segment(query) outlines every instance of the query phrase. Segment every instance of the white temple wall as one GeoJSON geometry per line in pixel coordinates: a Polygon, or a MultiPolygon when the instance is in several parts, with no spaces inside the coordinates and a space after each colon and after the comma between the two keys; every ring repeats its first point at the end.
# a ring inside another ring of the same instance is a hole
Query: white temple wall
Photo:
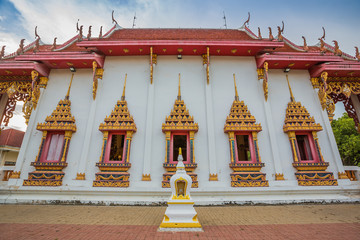
{"type": "MultiPolygon", "coordinates": [[[[141,181],[143,167],[148,88],[150,83],[150,75],[149,56],[132,56],[128,57],[107,57],[105,62],[103,80],[99,80],[99,88],[97,93],[95,114],[85,174],[86,180],[75,180],[82,150],[83,151],[85,134],[92,100],[92,70],[76,70],[70,94],[71,111],[76,120],[77,131],[73,134],[69,147],[67,161],[68,165],[64,170],[63,186],[55,189],[70,189],[78,187],[94,191],[170,191],[161,187],[162,176],[165,171],[163,167],[165,155],[165,135],[160,128],[172,109],[178,93],[178,74],[181,73],[181,94],[190,114],[199,125],[199,130],[195,135],[195,160],[198,166],[195,171],[198,175],[199,191],[205,190],[248,191],[250,188],[230,188],[230,163],[229,140],[223,129],[234,98],[233,72],[235,73],[239,96],[239,99],[244,101],[251,113],[262,126],[262,130],[258,135],[258,143],[261,159],[265,166],[261,171],[266,173],[266,179],[270,181],[270,188],[260,188],[256,191],[268,190],[273,187],[275,171],[271,151],[269,131],[266,121],[262,83],[257,78],[256,65],[254,57],[210,57],[210,82],[212,89],[213,114],[216,149],[216,165],[219,181],[209,181],[209,164],[208,137],[205,100],[206,70],[202,63],[202,58],[198,56],[185,56],[180,60],[175,56],[158,56],[157,63],[154,68],[154,100],[151,165],[151,181],[141,181]],[[101,153],[103,134],[97,129],[104,118],[110,114],[116,103],[121,98],[125,75],[127,72],[126,98],[130,113],[134,118],[138,130],[133,135],[130,156],[130,187],[125,189],[119,188],[93,188],[92,183],[99,169],[96,165],[101,153]]],[[[270,103],[283,171],[286,182],[292,186],[297,187],[291,149],[288,137],[283,131],[286,108],[290,97],[285,75],[281,70],[269,70],[269,93],[268,102],[270,103]]],[[[34,124],[45,122],[45,117],[52,113],[60,99],[64,99],[71,76],[70,70],[51,70],[48,84],[38,105],[38,112],[34,124]]],[[[314,98],[314,92],[307,71],[293,70],[288,75],[296,101],[300,101],[314,118],[316,122],[323,126],[320,102],[314,98]]],[[[26,154],[21,174],[21,179],[27,179],[29,173],[36,169],[29,164],[34,161],[39,149],[42,132],[34,129],[26,154]]],[[[318,133],[321,150],[325,160],[330,163],[328,170],[337,174],[329,138],[324,130],[318,133]]],[[[47,187],[20,187],[29,189],[50,189],[47,187]]]]}

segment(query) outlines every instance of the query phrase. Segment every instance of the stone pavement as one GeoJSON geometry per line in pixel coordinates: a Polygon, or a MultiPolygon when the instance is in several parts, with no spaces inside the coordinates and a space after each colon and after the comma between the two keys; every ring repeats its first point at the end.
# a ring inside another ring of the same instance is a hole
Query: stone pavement
{"type": "Polygon", "coordinates": [[[112,239],[222,239],[327,239],[359,239],[360,233],[360,204],[328,204],[324,205],[299,204],[295,205],[263,206],[224,206],[196,207],[200,223],[201,223],[205,232],[156,232],[162,220],[166,207],[150,206],[106,206],[66,205],[0,205],[0,240],[6,240],[19,239],[30,240],[34,239],[39,240],[46,239],[53,240],[112,239]]]}

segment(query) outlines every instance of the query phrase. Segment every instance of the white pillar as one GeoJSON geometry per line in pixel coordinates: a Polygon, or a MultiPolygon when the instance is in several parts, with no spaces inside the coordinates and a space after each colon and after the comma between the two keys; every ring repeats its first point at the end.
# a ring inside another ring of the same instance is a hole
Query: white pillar
{"type": "Polygon", "coordinates": [[[275,171],[275,181],[276,179],[280,180],[284,180],[281,178],[284,177],[285,178],[281,163],[281,162],[278,145],[277,140],[277,135],[275,130],[274,127],[271,108],[269,101],[269,97],[267,102],[265,98],[263,90],[263,85],[262,81],[258,81],[259,83],[258,85],[259,95],[263,96],[263,101],[264,109],[269,136],[270,140],[271,154],[272,161],[274,166],[275,171]],[[278,177],[277,179],[276,177],[277,175],[278,177]]]}
{"type": "MultiPolygon", "coordinates": [[[[327,112],[327,110],[322,110],[321,104],[320,104],[318,96],[318,89],[317,89],[313,91],[314,103],[317,103],[318,111],[320,111],[324,125],[324,129],[327,134],[328,139],[330,143],[331,149],[331,151],[338,173],[333,173],[336,177],[336,174],[341,173],[345,173],[340,154],[338,148],[332,129],[327,112]]],[[[337,180],[342,180],[349,181],[348,179],[339,179],[337,180]]],[[[326,159],[324,159],[325,161],[326,163],[326,159]]]]}
{"type": "Polygon", "coordinates": [[[90,111],[87,122],[86,126],[85,137],[80,158],[78,165],[77,174],[75,177],[76,180],[85,180],[86,176],[80,174],[85,174],[88,164],[89,160],[88,156],[89,152],[90,144],[92,136],[96,110],[97,103],[97,99],[101,97],[101,91],[103,82],[98,80],[97,96],[96,96],[95,100],[93,100],[90,107],[90,111]]]}
{"type": "Polygon", "coordinates": [[[143,167],[142,181],[150,181],[151,163],[152,138],[153,119],[154,97],[154,82],[152,85],[149,81],[147,104],[146,124],[145,135],[144,160],[143,167]]]}
{"type": "Polygon", "coordinates": [[[20,186],[22,183],[22,179],[28,178],[27,177],[28,172],[23,172],[22,170],[24,166],[25,160],[25,153],[26,153],[34,131],[36,130],[36,125],[35,120],[40,107],[41,102],[44,91],[44,89],[40,87],[40,95],[38,101],[38,105],[36,109],[33,109],[29,120],[27,129],[24,136],[23,140],[15,166],[14,172],[21,172],[20,178],[18,179],[14,179],[10,178],[8,182],[8,186],[15,185],[20,186]]]}
{"type": "Polygon", "coordinates": [[[355,109],[356,114],[359,121],[360,121],[360,102],[358,97],[356,96],[358,95],[352,94],[351,95],[351,100],[355,109]]]}
{"type": "Polygon", "coordinates": [[[211,83],[207,84],[206,85],[205,89],[206,93],[206,105],[207,127],[208,145],[209,173],[209,180],[213,181],[217,181],[218,177],[216,163],[216,146],[215,142],[214,125],[213,105],[212,102],[212,94],[211,83]]]}

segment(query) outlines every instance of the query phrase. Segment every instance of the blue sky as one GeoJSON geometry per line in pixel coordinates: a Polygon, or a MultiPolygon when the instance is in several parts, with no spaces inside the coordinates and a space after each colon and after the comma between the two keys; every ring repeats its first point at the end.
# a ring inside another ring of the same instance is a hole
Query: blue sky
{"type": "MultiPolygon", "coordinates": [[[[355,53],[354,46],[360,47],[360,0],[300,0],[296,1],[264,0],[216,0],[210,1],[198,0],[105,0],[100,1],[90,0],[0,0],[0,46],[6,45],[6,55],[17,50],[21,38],[26,38],[25,45],[34,41],[34,28],[38,25],[38,32],[43,42],[51,45],[55,36],[59,45],[76,35],[76,22],[80,18],[80,24],[84,26],[84,36],[90,24],[94,36],[98,35],[101,25],[104,33],[113,26],[111,19],[111,12],[115,9],[115,17],[120,26],[127,28],[132,28],[134,14],[136,13],[136,28],[224,28],[223,12],[225,12],[228,28],[236,29],[242,26],[249,12],[251,12],[250,29],[257,34],[257,27],[261,28],[263,38],[268,36],[268,27],[272,28],[275,36],[277,32],[276,27],[281,25],[281,20],[285,22],[284,36],[295,43],[301,45],[303,44],[301,36],[305,36],[309,45],[315,45],[322,34],[322,27],[326,28],[326,42],[332,45],[332,40],[337,40],[341,50],[353,56],[355,53]]],[[[340,104],[336,111],[338,116],[341,111],[340,104]]]]}

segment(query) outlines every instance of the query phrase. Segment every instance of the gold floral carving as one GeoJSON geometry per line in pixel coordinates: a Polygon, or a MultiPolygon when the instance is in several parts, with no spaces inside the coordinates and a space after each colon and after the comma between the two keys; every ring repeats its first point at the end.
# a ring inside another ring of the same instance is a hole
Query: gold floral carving
{"type": "Polygon", "coordinates": [[[151,177],[150,174],[142,174],[142,181],[151,181],[151,177]]]}
{"type": "Polygon", "coordinates": [[[85,173],[77,173],[76,180],[85,180],[85,173]]]}
{"type": "Polygon", "coordinates": [[[276,173],[275,176],[275,180],[286,180],[284,178],[284,174],[280,173],[276,173]]]}
{"type": "Polygon", "coordinates": [[[312,180],[310,181],[298,181],[298,185],[303,186],[336,186],[338,185],[337,180],[312,180]]]}
{"type": "Polygon", "coordinates": [[[97,89],[98,85],[98,79],[102,79],[103,75],[104,69],[100,68],[99,69],[96,61],[93,61],[92,66],[93,64],[93,88],[92,92],[93,96],[93,100],[97,99],[96,98],[97,89]]]}
{"type": "Polygon", "coordinates": [[[209,181],[218,181],[218,174],[211,174],[210,172],[209,177],[209,181]]]}
{"type": "Polygon", "coordinates": [[[10,176],[11,179],[19,179],[20,177],[21,171],[16,171],[12,172],[12,174],[10,176]]]}
{"type": "Polygon", "coordinates": [[[341,179],[348,179],[348,177],[346,173],[344,172],[338,172],[338,178],[341,179]]]}
{"type": "Polygon", "coordinates": [[[23,185],[26,186],[61,186],[62,184],[62,180],[24,180],[23,185]]]}
{"type": "Polygon", "coordinates": [[[237,181],[239,182],[232,181],[231,183],[231,187],[267,187],[269,186],[268,181],[237,181]]]}

